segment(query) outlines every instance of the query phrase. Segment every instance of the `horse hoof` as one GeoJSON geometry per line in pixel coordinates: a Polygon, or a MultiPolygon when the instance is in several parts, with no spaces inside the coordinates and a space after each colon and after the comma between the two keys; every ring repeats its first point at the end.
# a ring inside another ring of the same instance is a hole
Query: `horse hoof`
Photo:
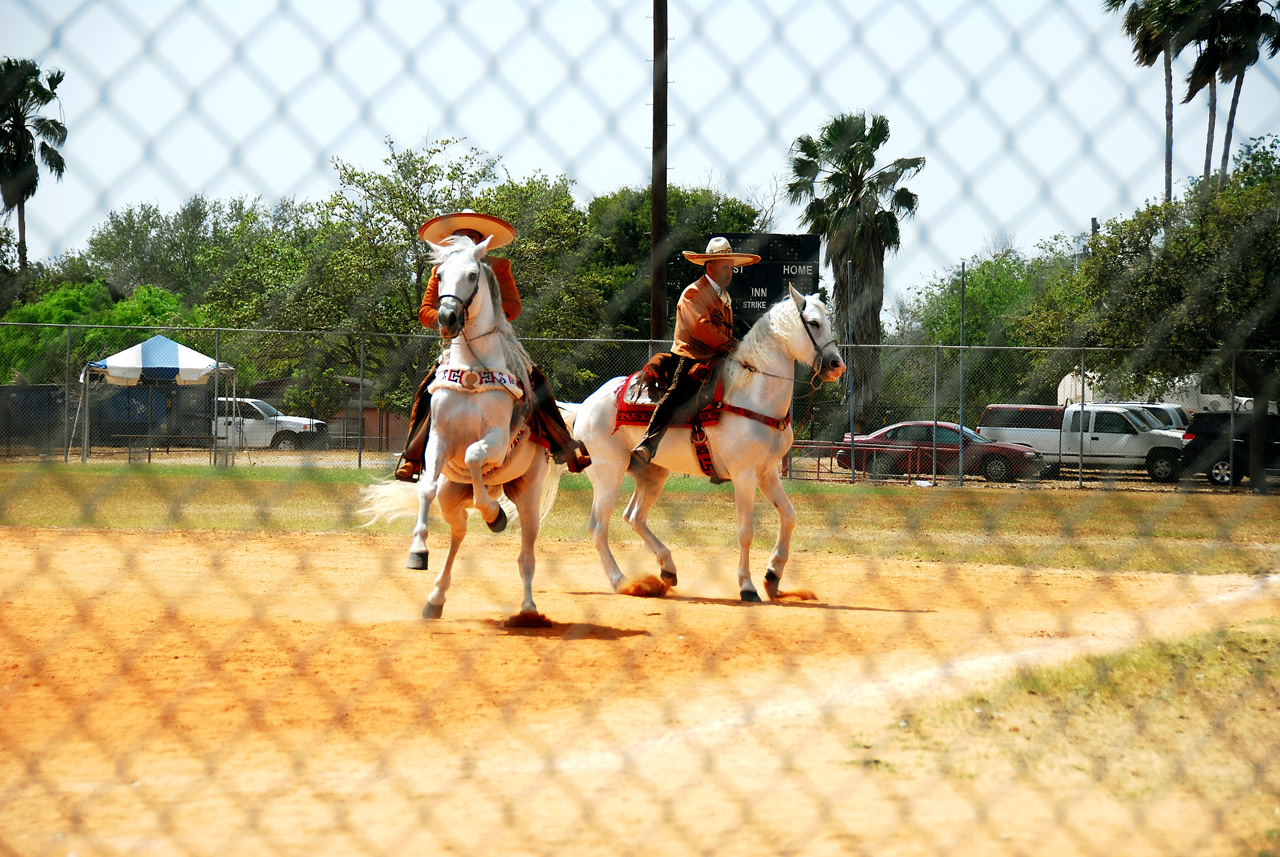
{"type": "Polygon", "coordinates": [[[762,600],[757,592],[753,590],[747,590],[745,589],[740,592],[741,601],[753,603],[761,603],[762,600]]]}
{"type": "Polygon", "coordinates": [[[674,587],[678,585],[677,574],[674,572],[663,570],[660,574],[661,579],[670,586],[674,587]]]}
{"type": "Polygon", "coordinates": [[[487,524],[488,528],[495,533],[500,533],[504,531],[507,525],[508,521],[505,511],[500,508],[497,518],[492,522],[487,524]]]}
{"type": "Polygon", "coordinates": [[[413,570],[428,570],[428,551],[421,552],[409,552],[406,568],[413,570]]]}
{"type": "Polygon", "coordinates": [[[425,604],[422,613],[423,619],[438,619],[442,617],[444,604],[438,605],[434,605],[429,602],[425,604]]]}

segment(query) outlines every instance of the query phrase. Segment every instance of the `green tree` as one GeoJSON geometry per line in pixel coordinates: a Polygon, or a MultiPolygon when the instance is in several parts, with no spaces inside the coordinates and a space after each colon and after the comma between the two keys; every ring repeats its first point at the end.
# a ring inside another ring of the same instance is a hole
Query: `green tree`
{"type": "Polygon", "coordinates": [[[66,75],[60,69],[42,73],[35,61],[7,57],[0,60],[0,197],[5,215],[16,209],[18,224],[18,261],[20,271],[27,268],[25,203],[34,196],[38,188],[40,162],[59,181],[64,174],[67,165],[58,148],[66,142],[67,129],[61,121],[39,115],[43,109],[58,99],[57,90],[66,75]]]}
{"type": "MultiPolygon", "coordinates": [[[[836,325],[838,333],[857,345],[879,346],[881,339],[880,315],[883,304],[885,254],[899,249],[901,220],[914,216],[919,198],[902,183],[925,167],[924,157],[898,158],[877,169],[877,152],[890,139],[889,122],[883,115],[860,112],[834,116],[815,137],[805,134],[794,141],[789,159],[791,177],[787,187],[790,202],[804,205],[800,221],[810,233],[823,236],[827,242],[826,261],[833,269],[836,325]]],[[[874,411],[879,387],[879,355],[876,349],[858,349],[850,366],[855,426],[865,411],[874,411]]]]}
{"type": "MultiPolygon", "coordinates": [[[[590,201],[587,211],[589,238],[583,253],[583,264],[590,268],[607,292],[603,295],[616,336],[648,338],[650,327],[650,299],[649,282],[652,189],[625,187],[590,201]]],[[[681,250],[702,250],[713,234],[755,232],[763,228],[762,212],[752,204],[713,188],[673,185],[668,188],[668,241],[672,251],[666,262],[668,290],[667,311],[669,325],[673,319],[676,301],[686,285],[700,277],[703,269],[684,260],[681,250]]]]}
{"type": "MultiPolygon", "coordinates": [[[[1073,282],[1057,294],[1046,294],[1027,315],[1027,325],[1044,330],[1056,324],[1067,344],[1107,347],[1117,351],[1097,356],[1097,368],[1147,386],[1194,374],[1215,375],[1234,364],[1241,388],[1260,402],[1276,399],[1280,388],[1280,169],[1280,138],[1270,135],[1252,141],[1236,159],[1235,170],[1219,195],[1194,192],[1172,203],[1146,206],[1129,219],[1112,221],[1090,240],[1089,252],[1073,282]],[[1049,324],[1045,316],[1058,316],[1049,324]]],[[[1258,445],[1251,450],[1255,489],[1266,490],[1260,467],[1266,407],[1257,407],[1254,435],[1258,445]]]]}
{"type": "Polygon", "coordinates": [[[495,180],[497,160],[474,148],[458,154],[452,151],[462,141],[448,137],[427,143],[419,150],[398,151],[390,139],[385,140],[388,150],[383,171],[367,171],[336,158],[332,159],[341,187],[328,204],[332,218],[350,227],[353,240],[363,246],[373,267],[405,274],[382,280],[382,287],[397,290],[396,300],[405,310],[401,331],[408,332],[417,329],[413,322],[425,291],[430,268],[430,248],[418,238],[418,228],[432,217],[471,206],[478,189],[495,180]]]}

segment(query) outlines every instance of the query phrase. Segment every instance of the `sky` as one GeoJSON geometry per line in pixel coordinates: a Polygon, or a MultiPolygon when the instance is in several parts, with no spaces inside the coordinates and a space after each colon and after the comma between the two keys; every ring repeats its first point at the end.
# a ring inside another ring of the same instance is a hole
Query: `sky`
{"type": "MultiPolygon", "coordinates": [[[[651,180],[652,0],[550,0],[443,2],[404,0],[265,2],[261,0],[0,0],[0,55],[28,57],[66,72],[59,108],[70,133],[62,150],[69,168],[60,184],[46,176],[27,209],[29,253],[36,260],[79,249],[109,212],[148,202],[171,212],[192,196],[322,199],[338,189],[332,158],[376,170],[391,140],[399,150],[449,136],[496,156],[514,179],[540,172],[570,177],[579,201],[651,180]]],[[[1164,99],[1161,69],[1136,67],[1118,17],[1105,15],[1098,0],[671,0],[669,7],[669,182],[716,188],[774,206],[776,232],[804,231],[781,192],[791,142],[841,112],[882,113],[892,128],[883,159],[924,156],[927,165],[906,184],[920,197],[919,212],[902,227],[902,246],[886,265],[886,306],[983,249],[1009,242],[1026,252],[1056,234],[1076,235],[1162,195],[1164,99]]],[[[1248,71],[1236,120],[1233,149],[1253,135],[1280,132],[1280,56],[1248,71]]],[[[1203,169],[1208,111],[1204,94],[1175,109],[1175,182],[1203,169]]],[[[1219,98],[1215,167],[1229,106],[1229,88],[1219,98]]],[[[1191,57],[1174,64],[1179,100],[1191,57]]]]}

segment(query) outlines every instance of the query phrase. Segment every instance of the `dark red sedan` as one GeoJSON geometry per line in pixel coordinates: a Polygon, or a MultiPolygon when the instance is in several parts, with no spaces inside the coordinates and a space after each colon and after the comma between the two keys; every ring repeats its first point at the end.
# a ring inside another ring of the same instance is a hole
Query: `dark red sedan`
{"type": "MultiPolygon", "coordinates": [[[[937,473],[953,475],[958,473],[962,437],[965,475],[981,475],[988,481],[1005,482],[1040,473],[1044,464],[1041,454],[1027,446],[987,440],[970,429],[946,422],[912,421],[894,424],[867,435],[858,435],[854,441],[857,470],[879,477],[901,474],[912,476],[930,476],[934,471],[934,434],[936,430],[937,473]]],[[[845,448],[837,450],[836,463],[845,468],[849,468],[850,454],[848,446],[850,435],[845,434],[845,448]]]]}

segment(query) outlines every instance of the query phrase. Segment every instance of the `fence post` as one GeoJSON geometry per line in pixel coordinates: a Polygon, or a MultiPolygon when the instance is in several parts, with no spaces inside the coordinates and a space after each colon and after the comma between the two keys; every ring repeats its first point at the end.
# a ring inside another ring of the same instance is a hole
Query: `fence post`
{"type": "Polygon", "coordinates": [[[965,381],[964,364],[965,344],[964,329],[966,278],[966,264],[962,259],[961,268],[960,290],[959,373],[959,401],[958,424],[960,436],[958,443],[958,484],[963,488],[965,471],[963,426],[965,381]]]}
{"type": "Polygon", "coordinates": [[[937,439],[936,435],[938,419],[938,404],[939,370],[940,366],[939,359],[940,347],[935,344],[934,348],[933,397],[932,417],[933,421],[932,442],[932,471],[931,475],[933,486],[937,487],[937,439]]]}
{"type": "MultiPolygon", "coordinates": [[[[1236,355],[1233,350],[1231,368],[1229,426],[1228,439],[1228,460],[1230,476],[1228,490],[1230,494],[1234,494],[1236,482],[1236,466],[1234,461],[1235,443],[1235,422],[1237,389],[1236,382],[1236,355]]],[[[1257,397],[1255,396],[1253,407],[1257,408],[1257,397]]],[[[1267,406],[1264,399],[1264,408],[1267,406]]]]}
{"type": "Polygon", "coordinates": [[[64,436],[63,440],[64,452],[64,464],[69,462],[69,449],[72,441],[71,434],[72,428],[70,422],[70,389],[72,381],[71,368],[71,325],[67,324],[66,329],[66,339],[64,381],[64,436]]]}
{"type": "Polygon", "coordinates": [[[358,420],[357,441],[358,445],[357,454],[357,469],[362,469],[362,457],[364,441],[364,422],[363,413],[364,405],[363,394],[365,379],[365,344],[362,336],[359,340],[358,420]]]}
{"type": "Polygon", "coordinates": [[[1083,488],[1083,462],[1085,427],[1085,413],[1084,402],[1086,394],[1087,381],[1086,370],[1085,351],[1082,346],[1080,354],[1080,390],[1081,394],[1078,406],[1079,430],[1080,430],[1078,452],[1078,488],[1083,488]]]}

